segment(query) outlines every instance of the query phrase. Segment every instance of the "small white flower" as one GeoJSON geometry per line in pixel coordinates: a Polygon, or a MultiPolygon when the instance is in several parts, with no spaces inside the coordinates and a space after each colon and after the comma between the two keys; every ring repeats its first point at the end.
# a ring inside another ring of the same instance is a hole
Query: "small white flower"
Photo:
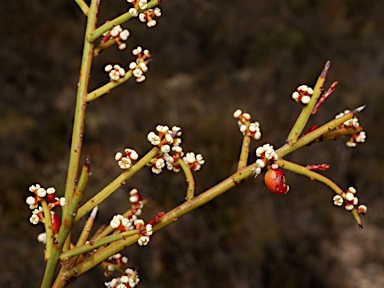
{"type": "Polygon", "coordinates": [[[141,246],[145,246],[149,243],[150,239],[148,236],[141,236],[138,241],[138,244],[141,246]]]}
{"type": "Polygon", "coordinates": [[[38,242],[45,244],[46,242],[46,233],[44,232],[39,234],[38,234],[37,238],[38,242]]]}
{"type": "Polygon", "coordinates": [[[339,195],[336,195],[333,197],[334,205],[339,206],[341,206],[343,203],[344,202],[343,198],[339,195]]]}
{"type": "Polygon", "coordinates": [[[345,209],[349,211],[353,210],[354,206],[353,204],[347,204],[345,207],[345,209]]]}
{"type": "Polygon", "coordinates": [[[137,9],[133,8],[130,8],[128,12],[134,17],[137,17],[138,13],[137,9]]]}
{"type": "Polygon", "coordinates": [[[46,196],[47,192],[44,188],[39,188],[37,191],[37,196],[42,197],[42,198],[46,196]]]}
{"type": "Polygon", "coordinates": [[[38,215],[34,214],[30,217],[29,221],[30,219],[30,221],[33,225],[37,225],[40,221],[40,217],[39,219],[38,215]]]}
{"type": "Polygon", "coordinates": [[[345,196],[345,199],[351,202],[352,200],[353,202],[354,197],[353,193],[347,192],[345,196]]]}
{"type": "Polygon", "coordinates": [[[115,160],[118,161],[123,157],[121,152],[117,152],[115,156],[115,160]]]}
{"type": "Polygon", "coordinates": [[[66,201],[65,197],[61,197],[59,201],[60,205],[61,206],[65,206],[66,202],[66,201]]]}
{"type": "Polygon", "coordinates": [[[31,206],[32,205],[36,205],[36,200],[33,196],[29,196],[28,198],[27,196],[26,203],[27,204],[31,206]]]}
{"type": "Polygon", "coordinates": [[[107,64],[109,65],[106,65],[104,69],[105,69],[106,72],[110,72],[113,68],[114,67],[110,64],[107,64]]]}
{"type": "Polygon", "coordinates": [[[233,117],[236,118],[238,118],[242,113],[243,112],[239,109],[238,109],[233,113],[233,117]]]}
{"type": "Polygon", "coordinates": [[[29,187],[29,191],[33,193],[35,193],[35,191],[36,191],[40,188],[42,187],[38,184],[34,185],[32,185],[29,187]]]}
{"type": "Polygon", "coordinates": [[[153,132],[150,132],[147,137],[148,141],[153,145],[155,145],[155,146],[160,144],[161,140],[160,137],[153,132]]]}
{"type": "Polygon", "coordinates": [[[120,32],[119,36],[121,40],[126,41],[130,34],[131,33],[127,30],[122,30],[124,31],[120,32]]]}

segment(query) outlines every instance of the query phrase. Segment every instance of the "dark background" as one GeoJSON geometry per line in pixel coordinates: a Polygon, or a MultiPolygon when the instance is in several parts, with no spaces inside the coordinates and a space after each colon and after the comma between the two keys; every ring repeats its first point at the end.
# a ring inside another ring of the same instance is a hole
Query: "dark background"
{"type": "MultiPolygon", "coordinates": [[[[336,90],[310,124],[322,124],[342,111],[366,104],[367,108],[358,116],[367,133],[367,142],[353,149],[347,148],[344,139],[303,148],[287,158],[300,164],[329,163],[332,168],[324,173],[345,189],[350,185],[356,187],[360,201],[368,205],[368,215],[363,219],[364,229],[360,231],[349,213],[333,205],[331,189],[297,175],[286,173],[292,190],[285,196],[272,195],[263,185],[262,178],[250,179],[154,235],[148,247],[131,246],[123,253],[129,257],[130,267],[139,269],[140,287],[384,287],[383,212],[383,153],[381,136],[383,124],[384,28],[384,1],[303,1],[196,1],[168,0],[160,5],[163,13],[156,27],[149,29],[135,18],[122,26],[131,30],[127,51],[121,52],[114,46],[94,60],[90,87],[94,89],[109,81],[103,67],[108,63],[126,65],[134,59],[130,51],[138,45],[150,49],[154,59],[150,64],[146,82],[138,84],[131,80],[88,106],[83,155],[91,155],[93,172],[86,197],[91,197],[120,173],[114,159],[115,152],[131,146],[142,155],[151,148],[145,137],[158,124],[177,125],[183,127],[183,150],[202,153],[207,162],[196,176],[198,194],[234,172],[242,139],[232,114],[238,108],[251,113],[253,119],[260,122],[264,137],[257,143],[252,143],[251,161],[255,159],[254,148],[268,142],[278,147],[282,145],[301,108],[289,96],[299,84],[313,85],[326,60],[332,61],[326,87],[334,81],[340,82],[336,90]]],[[[24,1],[1,1],[0,100],[0,194],[0,287],[38,287],[44,270],[43,246],[35,240],[42,227],[29,224],[30,211],[25,203],[29,185],[39,183],[46,187],[55,186],[60,194],[64,191],[73,113],[85,22],[85,18],[72,0],[24,1]]],[[[183,175],[166,172],[154,176],[147,168],[141,171],[106,203],[100,206],[97,225],[107,223],[114,214],[124,212],[128,206],[128,191],[135,186],[149,200],[143,216],[147,221],[160,211],[167,211],[184,201],[186,186],[183,175]]],[[[99,24],[128,10],[127,2],[122,0],[102,2],[99,24]]],[[[98,267],[80,278],[73,287],[102,287],[107,279],[98,267]]]]}

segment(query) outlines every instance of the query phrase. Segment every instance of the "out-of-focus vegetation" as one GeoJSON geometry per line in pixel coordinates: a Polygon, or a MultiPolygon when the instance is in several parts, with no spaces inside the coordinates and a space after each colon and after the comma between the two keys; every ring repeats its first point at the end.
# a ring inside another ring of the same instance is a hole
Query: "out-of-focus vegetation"
{"type": "MultiPolygon", "coordinates": [[[[156,27],[149,29],[136,19],[122,26],[131,30],[127,51],[121,53],[114,47],[101,54],[94,63],[90,87],[95,88],[109,80],[102,67],[107,63],[127,64],[134,57],[128,52],[138,44],[150,50],[153,57],[146,81],[140,85],[131,80],[88,106],[84,148],[84,155],[91,155],[93,174],[86,194],[89,198],[120,172],[113,158],[115,152],[126,147],[135,148],[141,155],[151,148],[145,136],[158,123],[183,127],[185,149],[201,152],[207,162],[197,176],[197,192],[208,188],[235,170],[241,139],[233,113],[237,108],[250,112],[261,125],[263,137],[259,143],[271,142],[277,147],[281,146],[300,109],[290,98],[291,92],[301,83],[313,84],[326,59],[332,61],[327,83],[339,81],[337,89],[310,123],[322,124],[341,111],[367,104],[367,108],[359,117],[367,132],[367,143],[349,150],[343,141],[315,145],[303,149],[288,158],[302,164],[329,163],[332,169],[325,172],[343,187],[356,186],[361,201],[368,204],[368,214],[364,219],[365,228],[360,232],[350,214],[332,204],[332,192],[322,185],[292,174],[287,174],[291,191],[283,197],[272,195],[262,184],[261,178],[248,181],[154,235],[148,248],[134,247],[125,251],[132,267],[138,267],[142,287],[384,287],[383,218],[382,177],[384,170],[382,142],[384,95],[384,1],[244,1],[196,1],[168,0],[160,5],[163,13],[156,27]]],[[[43,246],[36,242],[36,235],[43,231],[41,226],[34,227],[28,221],[30,211],[25,203],[29,185],[37,182],[64,191],[73,112],[85,21],[80,11],[72,1],[22,1],[0,2],[2,46],[0,53],[1,72],[0,77],[0,183],[0,239],[0,287],[38,287],[43,271],[43,246]]],[[[106,204],[101,206],[97,221],[104,225],[114,213],[126,211],[129,189],[136,186],[149,201],[144,215],[148,220],[160,211],[167,211],[184,200],[186,186],[183,176],[165,172],[154,176],[147,169],[141,172],[106,204]]],[[[100,23],[127,10],[126,1],[102,1],[100,23]]],[[[73,287],[102,287],[105,279],[101,271],[91,271],[80,278],[73,287]]]]}

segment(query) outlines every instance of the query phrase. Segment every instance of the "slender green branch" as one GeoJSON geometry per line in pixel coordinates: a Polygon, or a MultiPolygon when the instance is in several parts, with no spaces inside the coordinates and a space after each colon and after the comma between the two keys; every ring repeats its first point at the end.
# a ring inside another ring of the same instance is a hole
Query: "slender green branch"
{"type": "Polygon", "coordinates": [[[74,219],[80,203],[88,181],[89,175],[89,160],[88,157],[85,165],[84,165],[78,186],[74,193],[72,201],[71,200],[70,206],[64,219],[61,226],[59,233],[55,242],[54,241],[53,250],[48,260],[46,268],[47,273],[54,274],[57,264],[59,256],[62,251],[63,246],[72,228],[74,223],[74,219]]]}
{"type": "Polygon", "coordinates": [[[340,187],[328,178],[316,172],[310,170],[300,165],[290,162],[289,161],[280,159],[275,162],[280,167],[285,169],[310,178],[311,179],[316,180],[323,183],[329,187],[336,193],[340,195],[344,192],[343,191],[340,187]]]}
{"type": "Polygon", "coordinates": [[[93,250],[100,247],[125,238],[133,235],[138,234],[138,230],[131,230],[126,232],[113,234],[97,240],[93,241],[92,240],[89,244],[85,244],[74,248],[66,252],[61,254],[60,259],[62,261],[66,261],[71,257],[79,255],[93,250]]]}
{"type": "MultiPolygon", "coordinates": [[[[185,202],[164,215],[154,226],[152,230],[156,231],[172,223],[180,217],[212,200],[241,182],[245,179],[253,176],[253,168],[258,167],[256,163],[248,166],[244,169],[235,173],[218,184],[190,200],[185,202]]],[[[91,255],[88,259],[69,270],[66,274],[66,279],[70,279],[74,277],[77,277],[96,266],[105,259],[127,247],[135,243],[139,239],[139,235],[137,234],[122,240],[111,243],[110,245],[91,255]]]]}
{"type": "MultiPolygon", "coordinates": [[[[94,42],[97,38],[101,37],[104,33],[110,30],[114,27],[123,23],[127,21],[133,17],[131,13],[128,12],[121,15],[114,19],[113,19],[97,28],[91,35],[89,35],[88,39],[90,42],[94,42]]],[[[161,1],[159,0],[151,0],[147,5],[147,9],[149,9],[154,7],[158,5],[161,1]]],[[[140,10],[137,12],[141,13],[145,10],[140,10]]]]}
{"type": "Polygon", "coordinates": [[[74,0],[78,5],[84,14],[84,15],[88,16],[89,9],[88,5],[83,1],[85,0],[74,0]]]}
{"type": "Polygon", "coordinates": [[[118,81],[111,81],[108,83],[99,88],[98,88],[91,92],[87,94],[86,102],[90,102],[108,93],[114,88],[119,86],[125,82],[129,79],[130,79],[132,75],[132,71],[130,69],[125,75],[122,79],[121,77],[118,81]]]}
{"type": "Polygon", "coordinates": [[[297,140],[302,132],[312,112],[314,107],[318,100],[321,94],[323,85],[326,79],[326,75],[330,66],[330,62],[328,61],[325,66],[319,77],[313,90],[314,91],[310,101],[303,109],[301,113],[288,136],[287,141],[288,145],[293,145],[297,140]]]}
{"type": "Polygon", "coordinates": [[[159,148],[155,147],[151,150],[134,165],[130,168],[122,173],[114,180],[102,190],[92,198],[85,203],[79,210],[75,220],[75,222],[79,221],[80,219],[107,198],[120,187],[126,182],[125,181],[131,177],[150,161],[159,151],[159,148]]]}
{"type": "Polygon", "coordinates": [[[288,143],[283,146],[276,151],[277,155],[278,153],[279,158],[281,158],[290,153],[298,149],[311,143],[326,133],[333,130],[334,129],[339,126],[346,121],[354,117],[355,113],[354,111],[348,113],[343,116],[330,121],[322,126],[303,136],[293,144],[291,145],[288,143]]]}
{"type": "MultiPolygon", "coordinates": [[[[93,236],[92,240],[95,240],[100,239],[107,236],[108,235],[113,232],[114,229],[109,225],[107,225],[107,226],[98,233],[97,233],[93,236]]],[[[125,218],[132,214],[132,209],[128,209],[122,216],[125,218]]],[[[147,201],[145,198],[142,202],[144,208],[145,204],[146,206],[147,201]]]]}
{"type": "MultiPolygon", "coordinates": [[[[101,248],[97,251],[89,256],[86,260],[67,271],[64,276],[65,281],[70,281],[73,277],[78,277],[101,263],[104,260],[117,253],[123,249],[137,242],[139,238],[139,233],[138,235],[137,230],[132,230],[137,232],[134,235],[126,236],[121,240],[113,242],[106,247],[101,248]]],[[[116,235],[121,236],[121,234],[116,234],[112,235],[107,237],[110,237],[116,235]]],[[[128,233],[127,231],[123,233],[128,233]]]]}
{"type": "Polygon", "coordinates": [[[194,196],[195,190],[195,183],[193,175],[190,168],[184,161],[184,160],[179,158],[178,161],[178,163],[182,169],[186,177],[186,181],[188,185],[186,197],[187,200],[191,200],[194,196]]]}
{"type": "Polygon", "coordinates": [[[46,235],[46,241],[45,260],[47,261],[50,257],[51,256],[54,239],[52,227],[52,223],[50,211],[46,201],[43,199],[41,202],[43,210],[44,216],[44,223],[46,235]]]}
{"type": "MultiPolygon", "coordinates": [[[[306,176],[313,180],[316,180],[323,183],[332,189],[337,194],[342,196],[342,195],[344,191],[336,184],[333,181],[326,177],[320,174],[310,170],[303,166],[284,160],[280,159],[275,162],[280,167],[285,169],[296,173],[301,175],[306,176]]],[[[362,228],[362,222],[357,209],[355,207],[351,212],[354,218],[358,225],[362,228]]]]}
{"type": "MultiPolygon", "coordinates": [[[[84,130],[84,123],[86,107],[86,101],[88,85],[92,61],[93,51],[93,44],[85,40],[84,43],[82,61],[80,72],[79,82],[77,96],[73,129],[68,172],[66,184],[65,197],[67,204],[63,208],[63,215],[67,215],[68,209],[67,207],[71,205],[71,200],[75,189],[75,183],[77,178],[79,166],[80,155],[84,130]]],[[[55,255],[51,255],[48,261],[41,287],[48,288],[52,285],[58,258],[60,251],[56,249],[55,255]]],[[[86,29],[86,36],[92,33],[96,27],[97,17],[99,8],[100,0],[92,0],[90,7],[86,29]]]]}
{"type": "Polygon", "coordinates": [[[243,140],[242,146],[238,164],[238,170],[240,170],[246,167],[249,155],[249,151],[251,139],[251,137],[247,135],[244,135],[243,140]]]}
{"type": "Polygon", "coordinates": [[[117,43],[117,39],[115,38],[111,39],[110,39],[103,43],[100,43],[98,47],[94,49],[94,57],[96,57],[103,51],[113,45],[117,43]]]}
{"type": "MultiPolygon", "coordinates": [[[[84,131],[84,123],[86,111],[86,105],[88,92],[88,88],[91,66],[92,66],[93,52],[94,45],[85,39],[84,44],[78,86],[77,97],[74,120],[70,155],[68,172],[66,184],[65,197],[69,204],[76,184],[78,172],[84,131]]],[[[92,0],[90,8],[90,12],[87,23],[86,32],[86,37],[92,33],[96,27],[97,17],[99,8],[100,0],[92,0]]],[[[64,216],[66,213],[66,206],[64,206],[64,216]]]]}

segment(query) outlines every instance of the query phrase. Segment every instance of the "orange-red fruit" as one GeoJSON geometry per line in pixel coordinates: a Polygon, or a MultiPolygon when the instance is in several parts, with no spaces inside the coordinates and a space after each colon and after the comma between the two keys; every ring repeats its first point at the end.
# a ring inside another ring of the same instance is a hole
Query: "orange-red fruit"
{"type": "Polygon", "coordinates": [[[286,178],[284,173],[282,169],[278,168],[276,169],[272,169],[268,170],[266,174],[265,173],[264,181],[269,190],[273,193],[278,194],[284,194],[288,192],[289,191],[289,187],[286,183],[286,178]]]}
{"type": "Polygon", "coordinates": [[[59,233],[60,228],[61,224],[61,221],[60,216],[59,218],[56,214],[52,214],[54,215],[51,215],[52,219],[52,228],[53,232],[55,235],[59,233]]]}

